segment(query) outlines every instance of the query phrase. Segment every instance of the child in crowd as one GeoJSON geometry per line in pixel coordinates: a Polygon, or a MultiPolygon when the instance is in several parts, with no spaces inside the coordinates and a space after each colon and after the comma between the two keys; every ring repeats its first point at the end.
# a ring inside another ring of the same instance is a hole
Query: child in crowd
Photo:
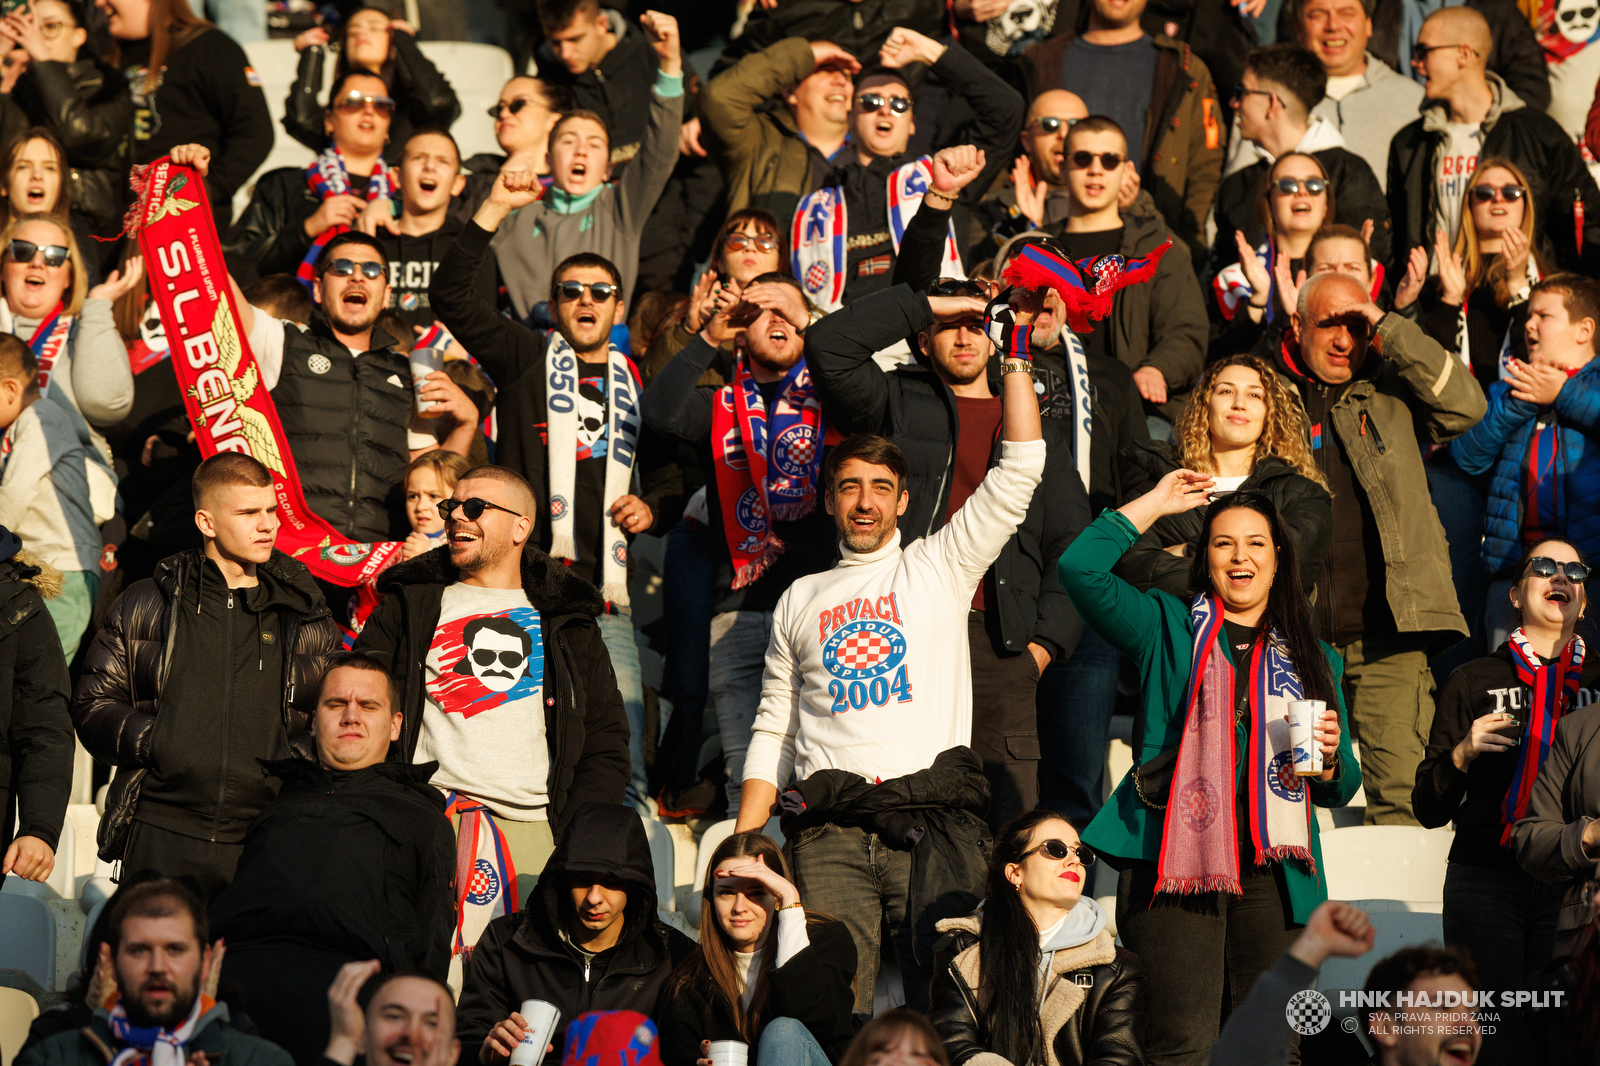
{"type": "Polygon", "coordinates": [[[437,506],[441,500],[450,498],[457,482],[470,466],[468,459],[453,452],[437,449],[422,454],[407,467],[405,479],[405,498],[406,514],[412,530],[404,542],[403,559],[408,560],[440,546],[446,526],[437,506]]]}
{"type": "Polygon", "coordinates": [[[99,461],[98,453],[92,454],[69,412],[40,394],[37,359],[29,346],[12,334],[0,334],[0,475],[0,523],[15,532],[33,555],[63,573],[63,591],[44,603],[60,636],[65,660],[71,661],[89,621],[97,593],[101,540],[90,492],[90,463],[99,461]]]}

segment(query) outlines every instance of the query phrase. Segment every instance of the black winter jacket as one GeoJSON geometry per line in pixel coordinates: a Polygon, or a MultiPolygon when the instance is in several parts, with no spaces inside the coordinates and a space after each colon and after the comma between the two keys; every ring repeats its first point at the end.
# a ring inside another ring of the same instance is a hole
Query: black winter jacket
{"type": "MultiPolygon", "coordinates": [[[[1145,981],[1139,956],[1115,944],[1108,930],[1103,930],[1087,943],[1053,952],[1039,1009],[1046,1066],[1142,1066],[1142,1040],[1145,981]]],[[[943,921],[933,980],[929,1018],[945,1044],[953,1066],[961,1066],[981,1055],[996,1056],[979,1007],[980,940],[983,914],[943,921]]]]}
{"type": "Polygon", "coordinates": [[[725,48],[707,77],[713,77],[751,53],[758,52],[791,37],[835,43],[858,59],[866,69],[876,63],[879,50],[894,27],[905,27],[939,40],[948,33],[946,5],[939,0],[788,0],[772,9],[753,8],[743,33],[725,48]]]}
{"type": "MultiPolygon", "coordinates": [[[[225,237],[223,247],[230,274],[245,285],[258,277],[281,273],[294,274],[311,249],[313,240],[305,231],[304,224],[320,208],[321,200],[309,185],[304,167],[278,167],[257,178],[249,202],[225,237]]],[[[365,177],[351,174],[352,191],[358,195],[365,195],[365,177]]]]}
{"type": "MultiPolygon", "coordinates": [[[[594,618],[605,609],[598,590],[569,572],[566,567],[529,544],[524,549],[521,561],[523,591],[540,615],[545,651],[546,738],[550,750],[547,788],[550,824],[558,844],[582,802],[620,803],[629,773],[628,726],[608,654],[594,618]]],[[[355,648],[389,654],[402,691],[403,724],[400,740],[390,751],[390,761],[413,762],[425,704],[424,662],[436,630],[444,588],[460,579],[445,546],[391,567],[379,578],[378,589],[384,596],[359,635],[355,648]]]]}
{"type": "MultiPolygon", "coordinates": [[[[173,664],[178,618],[174,605],[195,602],[193,588],[203,579],[202,552],[192,549],[158,563],[153,577],[131,585],[112,605],[89,650],[72,700],[71,713],[79,738],[94,758],[116,767],[98,834],[99,856],[109,862],[123,858],[143,782],[162,754],[155,750],[156,725],[163,713],[185,715],[212,713],[215,707],[162,707],[162,699],[173,664]]],[[[284,660],[279,713],[289,743],[299,756],[312,757],[307,729],[327,659],[340,645],[340,633],[306,566],[278,550],[258,569],[258,578],[269,588],[283,647],[294,649],[284,660]]],[[[179,663],[177,669],[213,670],[211,664],[179,663]]]]}
{"type": "MultiPolygon", "coordinates": [[[[1326,489],[1275,456],[1260,459],[1252,473],[1237,491],[1258,491],[1271,497],[1294,542],[1304,589],[1309,595],[1320,574],[1328,551],[1332,525],[1331,496],[1326,489]]],[[[1189,579],[1192,560],[1200,549],[1204,530],[1204,510],[1196,510],[1161,518],[1124,555],[1115,568],[1117,574],[1141,590],[1160,589],[1188,604],[1194,595],[1189,579]],[[1179,543],[1188,545],[1188,554],[1180,559],[1164,549],[1179,543]]],[[[1132,446],[1127,453],[1133,465],[1144,473],[1144,482],[1128,489],[1130,498],[1150,490],[1161,477],[1180,466],[1172,443],[1149,441],[1132,446]]]]}
{"type": "MultiPolygon", "coordinates": [[[[1600,272],[1600,193],[1571,137],[1548,115],[1527,105],[1492,72],[1488,81],[1496,99],[1482,125],[1484,137],[1478,158],[1503,157],[1515,163],[1526,177],[1536,214],[1541,253],[1560,270],[1578,271],[1591,277],[1600,272]],[[1578,253],[1574,232],[1574,203],[1581,198],[1585,211],[1583,251],[1578,253]]],[[[1387,194],[1394,232],[1390,270],[1393,277],[1403,277],[1411,248],[1421,246],[1432,252],[1435,228],[1436,161],[1445,141],[1448,113],[1445,101],[1426,101],[1421,117],[1402,128],[1391,142],[1388,165],[1387,194]]]]}
{"type": "MultiPolygon", "coordinates": [[[[59,594],[61,575],[20,552],[0,562],[0,855],[17,836],[35,836],[55,850],[67,809],[73,771],[74,741],[67,705],[70,684],[58,634],[41,595],[59,594]]],[[[16,543],[15,536],[0,528],[5,540],[16,543]]]]}
{"type": "MultiPolygon", "coordinates": [[[[806,334],[806,358],[828,421],[845,434],[868,433],[888,436],[898,444],[907,458],[910,505],[899,523],[906,543],[942,528],[949,505],[956,442],[960,432],[955,396],[924,359],[885,374],[872,359],[872,353],[934,325],[926,297],[899,286],[856,302],[816,323],[806,334]]],[[[1091,520],[1087,496],[1072,458],[1071,446],[1053,420],[1044,422],[1047,458],[1044,474],[1023,521],[994,562],[995,604],[1006,650],[1020,654],[1032,640],[1048,648],[1056,660],[1072,654],[1084,626],[1055,577],[1056,559],[1091,520]]],[[[1000,396],[999,368],[991,359],[991,391],[1000,396]]],[[[991,449],[990,468],[999,462],[999,441],[991,449]]]]}
{"type": "MultiPolygon", "coordinates": [[[[1343,147],[1331,147],[1311,152],[1327,173],[1334,199],[1336,217],[1332,221],[1361,230],[1367,220],[1374,224],[1370,246],[1371,257],[1384,264],[1391,260],[1391,206],[1369,163],[1360,156],[1343,147]]],[[[1214,204],[1217,232],[1212,248],[1210,271],[1213,275],[1224,267],[1239,260],[1235,232],[1242,230],[1253,249],[1266,241],[1266,230],[1258,212],[1272,164],[1263,159],[1223,179],[1214,204]]]]}
{"type": "Polygon", "coordinates": [[[594,111],[604,120],[610,136],[610,158],[614,165],[625,163],[638,153],[647,128],[651,107],[651,95],[659,68],[658,58],[640,27],[624,18],[620,12],[603,7],[618,41],[596,68],[577,75],[572,75],[544,42],[535,51],[540,79],[568,87],[576,108],[594,111]]]}
{"type": "Polygon", "coordinates": [[[54,62],[32,63],[11,94],[0,105],[0,143],[9,143],[31,126],[42,126],[55,135],[65,149],[73,217],[83,222],[88,232],[105,238],[120,234],[128,194],[127,183],[132,157],[133,106],[126,79],[89,58],[69,63],[54,62]]]}
{"type": "Polygon", "coordinates": [[[444,796],[428,782],[438,764],[405,765],[388,762],[353,771],[330,770],[315,761],[292,759],[261,763],[266,772],[283,779],[280,793],[250,827],[233,881],[213,902],[208,913],[214,934],[236,945],[274,938],[289,938],[347,954],[352,959],[380,958],[386,971],[421,969],[442,980],[449,968],[454,927],[455,834],[444,812],[444,796]]]}
{"type": "MultiPolygon", "coordinates": [[[[769,995],[764,1013],[765,1019],[790,1018],[803,1024],[833,1064],[839,1062],[854,1036],[853,1008],[857,953],[853,937],[843,922],[807,913],[808,946],[780,967],[768,968],[769,995]]],[[[701,1057],[701,1040],[745,1040],[726,1001],[716,994],[708,972],[697,953],[668,982],[652,1015],[659,1025],[661,1058],[664,1066],[694,1066],[701,1057]]],[[[752,1047],[751,1066],[760,1066],[752,1047]]]]}
{"type": "MultiPolygon", "coordinates": [[[[407,141],[415,129],[436,125],[448,129],[461,114],[460,102],[450,84],[418,47],[413,35],[399,30],[391,33],[392,56],[378,71],[395,103],[384,157],[390,163],[398,166],[407,141]]],[[[327,46],[313,45],[300,52],[296,78],[286,100],[282,126],[292,139],[319,153],[330,143],[324,128],[324,102],[318,100],[323,87],[327,46]]]]}
{"type": "Polygon", "coordinates": [[[565,1026],[586,1011],[628,1009],[650,1014],[672,969],[695,950],[694,942],[657,918],[655,877],[649,846],[640,817],[631,809],[616,803],[583,802],[571,816],[570,830],[548,860],[533,894],[519,912],[494,919],[481,934],[465,970],[455,1024],[464,1059],[478,1062],[478,1051],[491,1030],[529,999],[541,999],[561,1009],[560,1026],[551,1039],[557,1048],[563,1047],[565,1026]],[[572,946],[564,931],[573,914],[566,896],[567,874],[620,884],[628,893],[623,932],[614,948],[587,959],[572,946]]]}
{"type": "MultiPolygon", "coordinates": [[[[1545,56],[1526,16],[1514,0],[1463,0],[1463,5],[1479,12],[1488,21],[1493,42],[1487,58],[1487,69],[1501,78],[1531,107],[1544,111],[1552,99],[1545,56]]],[[[1410,73],[1400,68],[1399,55],[1403,0],[1374,0],[1370,16],[1374,30],[1367,47],[1370,52],[1404,74],[1410,73]]],[[[1280,25],[1292,6],[1287,4],[1280,11],[1280,25]]],[[[1280,35],[1279,40],[1296,40],[1292,30],[1289,36],[1280,35]]]]}

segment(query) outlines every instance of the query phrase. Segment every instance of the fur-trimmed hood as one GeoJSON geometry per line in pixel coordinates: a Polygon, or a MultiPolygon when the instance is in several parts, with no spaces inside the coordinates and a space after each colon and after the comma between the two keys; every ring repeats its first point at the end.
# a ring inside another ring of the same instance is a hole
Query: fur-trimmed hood
{"type": "Polygon", "coordinates": [[[30,586],[44,599],[53,599],[63,591],[64,581],[61,571],[27,550],[20,550],[0,565],[0,580],[13,579],[30,586]]]}
{"type": "MultiPolygon", "coordinates": [[[[529,543],[524,548],[521,561],[522,586],[531,604],[542,613],[553,615],[578,614],[593,617],[602,614],[606,606],[598,589],[573,573],[565,565],[529,543]]],[[[379,577],[378,590],[385,593],[407,586],[430,585],[448,586],[460,580],[460,572],[449,560],[449,545],[445,544],[410,560],[390,567],[379,577]]]]}

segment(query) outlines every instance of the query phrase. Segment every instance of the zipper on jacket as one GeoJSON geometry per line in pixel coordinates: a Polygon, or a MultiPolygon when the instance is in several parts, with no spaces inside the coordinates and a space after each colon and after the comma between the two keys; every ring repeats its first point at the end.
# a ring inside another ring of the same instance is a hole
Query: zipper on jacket
{"type": "MultiPolygon", "coordinates": [[[[232,662],[227,662],[224,672],[226,679],[222,702],[221,720],[222,724],[222,746],[218,790],[217,807],[214,813],[210,841],[215,843],[218,837],[221,811],[226,803],[230,745],[229,741],[233,680],[232,662]]],[[[230,655],[233,650],[235,591],[229,588],[226,603],[225,645],[230,655]]]]}
{"type": "Polygon", "coordinates": [[[1371,436],[1379,455],[1386,454],[1386,447],[1376,427],[1375,421],[1371,420],[1367,408],[1362,408],[1360,412],[1360,436],[1367,436],[1370,423],[1371,436]]]}

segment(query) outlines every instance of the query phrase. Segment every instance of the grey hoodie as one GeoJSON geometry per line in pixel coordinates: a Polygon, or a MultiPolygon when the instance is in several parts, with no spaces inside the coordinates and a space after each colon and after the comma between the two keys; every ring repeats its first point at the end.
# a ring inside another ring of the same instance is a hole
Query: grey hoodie
{"type": "Polygon", "coordinates": [[[1367,66],[1361,85],[1339,101],[1327,96],[1312,110],[1312,115],[1324,118],[1342,134],[1346,148],[1364,158],[1386,192],[1387,167],[1390,143],[1395,133],[1414,119],[1424,100],[1424,91],[1421,85],[1395,71],[1368,51],[1365,55],[1367,66]]]}

